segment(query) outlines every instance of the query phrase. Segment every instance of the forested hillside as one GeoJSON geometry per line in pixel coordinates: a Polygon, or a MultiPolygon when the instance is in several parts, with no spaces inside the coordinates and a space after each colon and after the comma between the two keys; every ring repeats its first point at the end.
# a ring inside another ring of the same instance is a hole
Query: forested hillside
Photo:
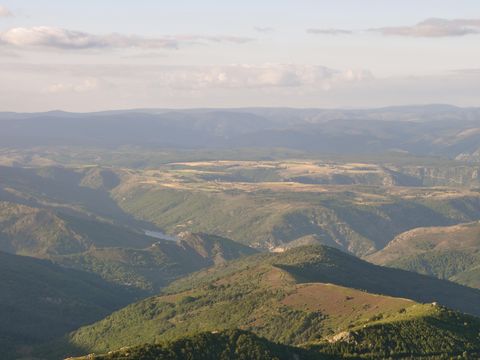
{"type": "MultiPolygon", "coordinates": [[[[321,342],[344,338],[338,334],[359,329],[376,329],[384,324],[415,329],[417,322],[425,326],[424,331],[438,334],[433,341],[439,341],[450,328],[444,328],[436,319],[445,315],[453,319],[462,315],[439,308],[435,305],[421,305],[407,298],[423,302],[437,302],[464,311],[479,315],[480,291],[400,270],[377,267],[328,247],[302,247],[278,255],[268,254],[255,255],[209,270],[203,271],[175,282],[160,295],[133,304],[93,325],[82,328],[69,336],[68,341],[71,352],[106,352],[123,347],[177,339],[187,334],[205,331],[220,331],[233,328],[240,328],[251,331],[271,341],[292,345],[321,342]],[[458,294],[455,298],[450,297],[452,293],[458,294]]],[[[479,333],[475,329],[467,340],[458,332],[458,340],[448,351],[457,351],[466,340],[470,349],[474,349],[473,341],[479,333]]],[[[414,351],[432,351],[420,342],[415,345],[404,339],[414,351]]],[[[458,319],[457,323],[463,325],[464,321],[458,319]]],[[[395,347],[388,350],[397,351],[395,347]]]]}
{"type": "Polygon", "coordinates": [[[445,227],[419,228],[400,234],[382,250],[368,257],[368,260],[378,264],[399,268],[453,281],[476,288],[480,288],[480,226],[477,222],[445,227]]]}

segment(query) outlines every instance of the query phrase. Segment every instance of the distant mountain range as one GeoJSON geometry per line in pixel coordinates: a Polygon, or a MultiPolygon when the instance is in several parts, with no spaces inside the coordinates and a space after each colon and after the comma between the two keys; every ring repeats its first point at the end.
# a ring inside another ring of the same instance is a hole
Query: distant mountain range
{"type": "Polygon", "coordinates": [[[126,145],[185,149],[200,148],[206,149],[233,148],[287,148],[312,152],[334,154],[393,152],[406,152],[417,155],[432,155],[469,160],[477,160],[480,153],[480,108],[460,108],[444,105],[395,107],[367,110],[340,110],[265,108],[240,109],[138,110],[80,114],[60,112],[30,114],[0,113],[0,123],[1,127],[0,142],[8,147],[55,146],[82,146],[115,147],[126,145]]]}

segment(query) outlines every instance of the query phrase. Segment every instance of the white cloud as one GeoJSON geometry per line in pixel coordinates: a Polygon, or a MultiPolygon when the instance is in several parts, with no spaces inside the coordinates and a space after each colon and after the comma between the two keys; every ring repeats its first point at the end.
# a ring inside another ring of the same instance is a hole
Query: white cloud
{"type": "Polygon", "coordinates": [[[222,42],[238,44],[242,44],[254,41],[254,39],[248,37],[244,37],[224,35],[212,35],[214,36],[208,35],[178,35],[170,38],[174,39],[180,43],[183,42],[190,42],[194,43],[199,42],[222,42]]]}
{"type": "Polygon", "coordinates": [[[0,86],[0,110],[33,111],[60,108],[72,111],[89,111],[124,108],[195,107],[287,106],[308,107],[372,107],[392,105],[429,103],[447,103],[463,106],[478,106],[478,84],[480,80],[480,71],[475,68],[438,73],[428,76],[373,77],[368,70],[337,70],[319,66],[296,64],[233,65],[216,67],[193,66],[189,67],[176,66],[120,64],[104,65],[97,64],[67,65],[28,64],[23,62],[1,63],[0,77],[4,86],[0,86]]]}
{"type": "Polygon", "coordinates": [[[156,72],[151,72],[152,80],[160,86],[164,86],[172,88],[194,89],[207,88],[263,88],[312,87],[325,90],[329,89],[337,83],[344,82],[356,82],[369,80],[373,78],[370,72],[365,70],[352,70],[340,71],[321,66],[307,65],[279,64],[251,65],[240,64],[235,65],[216,67],[165,67],[156,72]]]}
{"type": "Polygon", "coordinates": [[[166,39],[146,39],[130,36],[124,36],[116,34],[101,36],[94,35],[83,32],[43,26],[42,27],[22,28],[14,28],[6,31],[0,34],[0,42],[10,45],[20,47],[36,46],[57,48],[74,49],[94,48],[117,47],[177,47],[177,41],[166,39]]]}
{"type": "Polygon", "coordinates": [[[184,35],[149,38],[133,35],[125,35],[116,33],[104,35],[96,35],[80,31],[44,26],[30,28],[20,27],[10,29],[0,33],[0,44],[10,45],[16,47],[37,47],[61,49],[121,48],[141,48],[145,49],[178,48],[180,45],[189,44],[211,42],[223,42],[241,44],[254,40],[249,38],[222,35],[214,36],[184,35]]]}
{"type": "Polygon", "coordinates": [[[83,93],[92,91],[98,89],[98,80],[95,78],[88,78],[78,83],[73,84],[59,83],[52,84],[43,89],[42,88],[42,93],[52,94],[65,93],[83,93]]]}
{"type": "Polygon", "coordinates": [[[431,18],[412,26],[387,27],[370,29],[370,31],[378,32],[384,35],[389,35],[413,37],[454,37],[480,33],[480,19],[455,19],[451,20],[438,18],[431,18]]]}
{"type": "Polygon", "coordinates": [[[5,7],[0,5],[0,18],[4,17],[8,17],[13,16],[12,12],[7,8],[5,7]]]}
{"type": "MultiPolygon", "coordinates": [[[[384,27],[368,29],[367,31],[376,32],[386,35],[413,37],[455,37],[476,34],[480,34],[480,19],[453,19],[453,20],[437,18],[430,18],[411,26],[384,27]]],[[[354,34],[354,30],[330,28],[310,28],[305,31],[310,34],[325,35],[347,35],[354,34]]]]}
{"type": "Polygon", "coordinates": [[[349,35],[353,33],[354,32],[350,30],[340,29],[323,29],[315,28],[311,28],[306,30],[309,34],[329,35],[349,35]]]}
{"type": "Polygon", "coordinates": [[[366,70],[359,70],[349,69],[340,73],[340,79],[351,82],[357,82],[369,80],[373,80],[373,75],[370,71],[366,70]]]}
{"type": "Polygon", "coordinates": [[[235,64],[223,66],[177,66],[155,65],[37,65],[36,64],[4,64],[0,70],[7,74],[19,73],[29,78],[44,77],[48,79],[55,79],[54,83],[43,89],[44,93],[73,92],[81,92],[99,87],[99,79],[102,79],[102,84],[108,83],[112,85],[133,83],[142,84],[159,88],[183,91],[201,91],[211,89],[230,89],[235,90],[264,89],[268,91],[275,89],[309,89],[313,91],[330,90],[335,87],[350,84],[369,82],[375,78],[369,70],[355,69],[338,70],[318,65],[286,64],[267,63],[262,65],[240,64],[235,64]]]}

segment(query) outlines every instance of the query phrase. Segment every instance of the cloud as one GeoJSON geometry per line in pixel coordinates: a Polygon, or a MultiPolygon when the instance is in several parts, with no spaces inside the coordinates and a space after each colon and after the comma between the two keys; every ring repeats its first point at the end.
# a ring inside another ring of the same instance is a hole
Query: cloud
{"type": "Polygon", "coordinates": [[[169,56],[166,53],[162,52],[141,52],[139,53],[138,53],[131,55],[122,56],[121,58],[126,59],[154,59],[165,58],[169,56]]]}
{"type": "Polygon", "coordinates": [[[275,31],[275,29],[271,27],[254,27],[254,30],[260,33],[270,33],[275,31]]]}
{"type": "Polygon", "coordinates": [[[372,31],[380,33],[384,35],[404,36],[411,37],[455,37],[473,34],[480,34],[480,19],[455,19],[451,20],[438,18],[430,18],[412,26],[386,27],[370,29],[372,31]]]}
{"type": "Polygon", "coordinates": [[[341,29],[325,29],[311,28],[306,30],[307,33],[311,34],[330,35],[348,35],[353,34],[353,31],[349,30],[341,29]]]}
{"type": "Polygon", "coordinates": [[[241,44],[254,40],[250,38],[220,35],[216,36],[183,35],[177,36],[168,36],[152,38],[148,38],[134,35],[125,35],[116,33],[104,35],[96,35],[84,32],[53,27],[43,26],[29,28],[19,27],[10,29],[0,33],[0,44],[8,45],[16,47],[38,47],[60,49],[77,49],[128,48],[155,49],[175,49],[184,44],[193,44],[213,42],[220,42],[241,44]]]}
{"type": "Polygon", "coordinates": [[[328,90],[337,83],[356,82],[369,80],[373,78],[372,74],[365,70],[351,70],[341,71],[321,66],[310,65],[276,64],[253,65],[243,64],[234,64],[234,65],[214,67],[163,67],[155,71],[151,71],[151,79],[159,86],[180,89],[231,88],[229,89],[268,88],[276,88],[311,87],[319,89],[328,90]]]}
{"type": "Polygon", "coordinates": [[[19,73],[29,78],[45,77],[51,85],[42,88],[44,93],[75,92],[82,92],[88,90],[92,90],[100,84],[98,79],[102,79],[102,85],[109,84],[138,84],[144,86],[182,91],[202,91],[210,89],[229,89],[233,90],[264,89],[269,91],[275,89],[298,89],[307,88],[313,91],[327,91],[339,86],[369,82],[375,78],[369,70],[351,69],[339,70],[319,65],[287,64],[268,63],[263,65],[241,64],[234,64],[223,66],[184,66],[150,65],[47,65],[19,63],[13,64],[3,64],[0,73],[9,74],[19,73]],[[55,80],[52,85],[52,78],[55,80]]]}
{"type": "Polygon", "coordinates": [[[206,42],[230,43],[239,44],[243,44],[254,41],[254,38],[234,36],[222,35],[211,36],[199,35],[178,35],[171,38],[175,39],[178,43],[185,42],[197,43],[206,42]]]}
{"type": "Polygon", "coordinates": [[[88,78],[80,82],[74,84],[58,83],[52,84],[43,89],[42,88],[42,93],[52,94],[67,93],[83,93],[92,91],[98,88],[98,80],[95,78],[88,78]]]}
{"type": "Polygon", "coordinates": [[[21,27],[13,28],[0,33],[0,43],[17,47],[41,47],[63,49],[113,48],[143,47],[148,48],[174,48],[178,46],[178,42],[173,39],[162,38],[152,39],[147,39],[135,36],[126,36],[118,34],[113,34],[100,36],[78,31],[69,30],[58,28],[41,26],[39,27],[25,28],[21,27]]]}
{"type": "Polygon", "coordinates": [[[13,16],[13,14],[9,9],[5,7],[0,5],[0,18],[13,16]]]}
{"type": "Polygon", "coordinates": [[[480,69],[459,69],[422,76],[373,77],[368,70],[333,69],[321,66],[300,64],[265,64],[261,65],[235,64],[227,66],[175,66],[130,64],[44,64],[13,61],[9,63],[3,62],[0,71],[3,86],[0,86],[0,110],[33,111],[61,108],[72,111],[92,111],[123,108],[223,107],[264,106],[325,107],[374,107],[392,105],[432,103],[447,103],[463,106],[478,106],[478,85],[480,81],[480,69]]]}

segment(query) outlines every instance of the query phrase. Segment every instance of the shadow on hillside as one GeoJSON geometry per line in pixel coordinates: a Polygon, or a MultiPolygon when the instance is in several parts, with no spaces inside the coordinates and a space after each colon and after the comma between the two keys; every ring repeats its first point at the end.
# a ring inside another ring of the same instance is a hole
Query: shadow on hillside
{"type": "Polygon", "coordinates": [[[82,181],[86,177],[83,173],[60,167],[50,167],[34,169],[0,166],[0,200],[7,201],[29,206],[54,209],[61,212],[72,215],[88,215],[92,217],[98,216],[113,220],[116,222],[141,228],[153,228],[152,224],[147,222],[138,220],[129,214],[123,211],[111,197],[108,189],[119,182],[114,173],[108,174],[106,187],[94,188],[82,185],[82,181]]]}

